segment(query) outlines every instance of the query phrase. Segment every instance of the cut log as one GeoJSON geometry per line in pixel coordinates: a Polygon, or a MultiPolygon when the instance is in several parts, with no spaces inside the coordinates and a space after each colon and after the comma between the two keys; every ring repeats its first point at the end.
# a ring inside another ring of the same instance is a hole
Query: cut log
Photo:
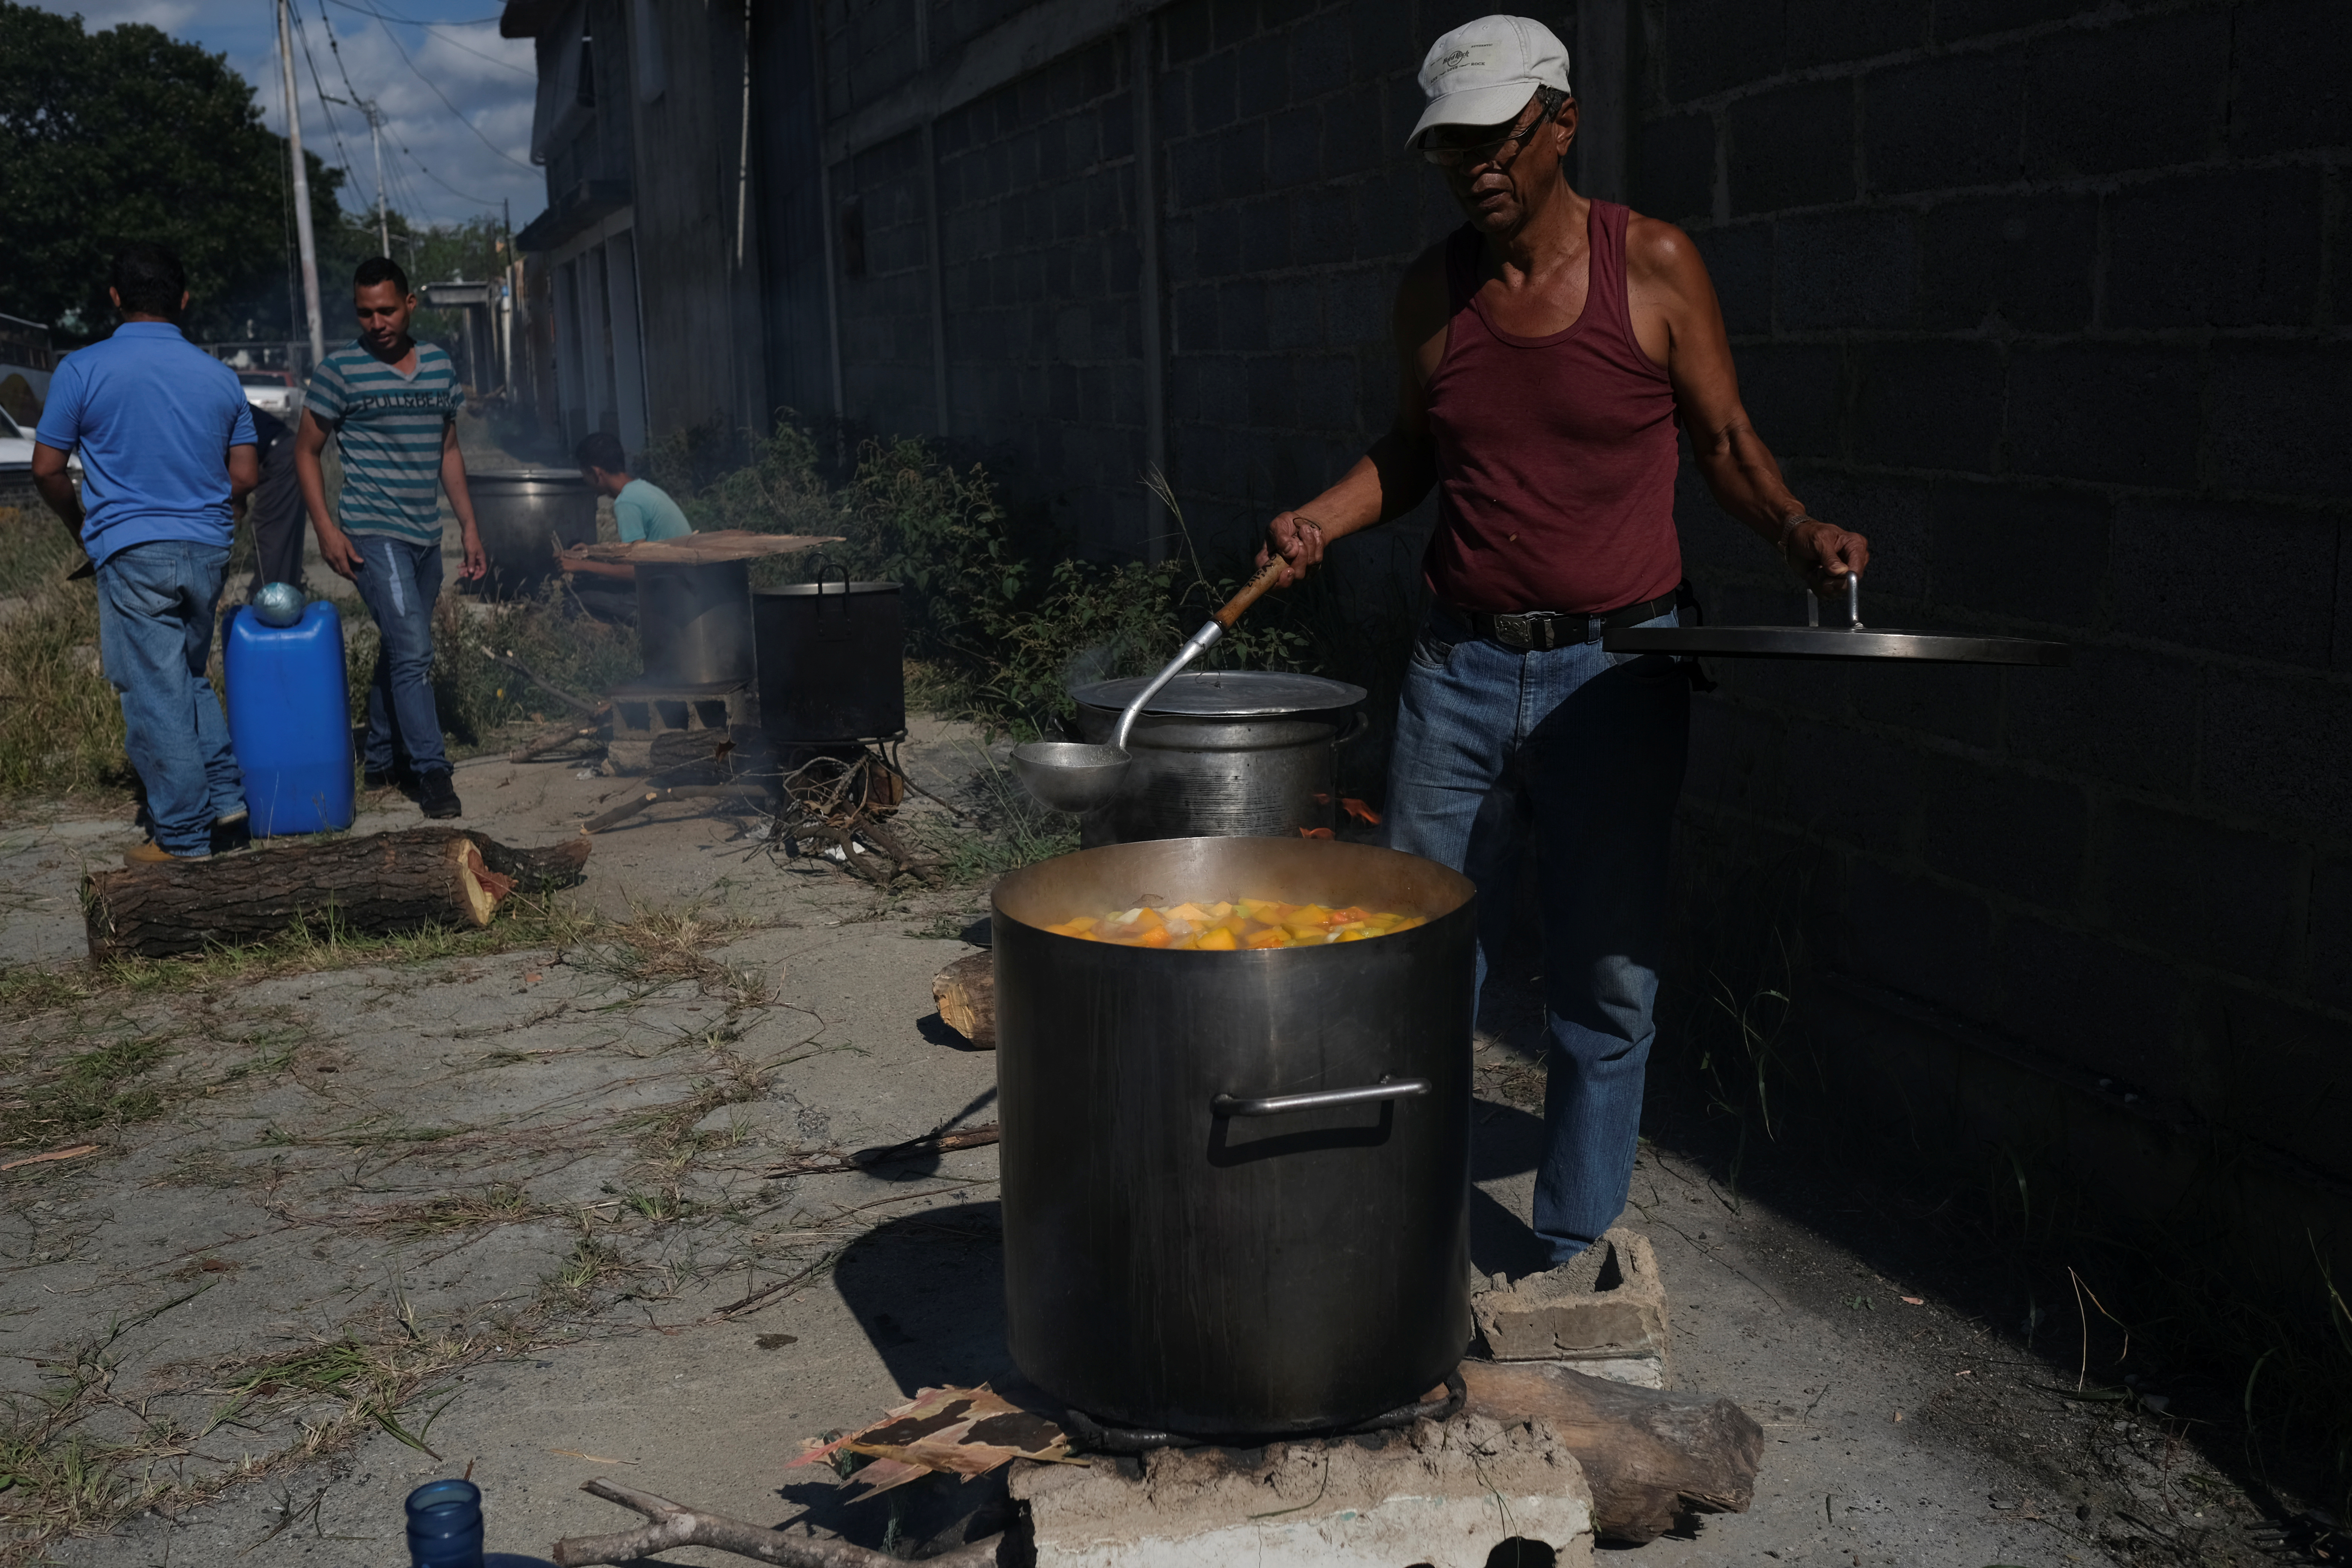
{"type": "Polygon", "coordinates": [[[1762,1428],[1730,1399],[1643,1388],[1579,1373],[1551,1363],[1461,1363],[1469,1409],[1507,1424],[1540,1418],[1578,1458],[1592,1490],[1595,1533],[1603,1539],[1642,1544],[1675,1528],[1677,1515],[1691,1512],[1745,1512],[1751,1502],[1762,1450],[1762,1428]]]}
{"type": "Polygon", "coordinates": [[[206,859],[148,864],[91,874],[81,885],[89,952],[94,961],[175,955],[269,940],[302,922],[330,924],[340,931],[370,936],[402,934],[433,926],[478,928],[488,924],[500,902],[517,889],[534,894],[578,883],[591,845],[582,837],[542,850],[515,849],[478,833],[446,827],[425,827],[373,836],[280,846],[206,859]]]}
{"type": "Polygon", "coordinates": [[[983,951],[955,961],[935,977],[933,991],[941,1019],[979,1049],[995,1049],[996,1043],[993,989],[992,952],[983,951]]]}

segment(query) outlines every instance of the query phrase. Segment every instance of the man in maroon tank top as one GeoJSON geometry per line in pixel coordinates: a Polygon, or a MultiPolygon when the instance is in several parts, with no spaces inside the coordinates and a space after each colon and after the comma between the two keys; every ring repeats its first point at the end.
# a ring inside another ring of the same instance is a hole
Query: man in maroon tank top
{"type": "Polygon", "coordinates": [[[1527,829],[1537,843],[1549,1048],[1544,1153],[1535,1195],[1536,1269],[1568,1261],[1615,1221],[1629,1194],[1664,934],[1669,835],[1685,765],[1689,684],[1668,658],[1603,653],[1606,626],[1675,624],[1681,563],[1673,511],[1678,425],[1716,500],[1826,594],[1868,563],[1866,540],[1808,516],[1742,409],[1721,314],[1699,254],[1679,229],[1573,191],[1563,165],[1579,125],[1564,47],[1540,22],[1494,15],[1449,32],[1431,47],[1419,76],[1429,103],[1410,141],[1439,171],[1469,221],[1414,261],[1400,287],[1391,321],[1400,370],[1395,424],[1335,486],[1268,524],[1268,550],[1287,562],[1286,583],[1314,567],[1334,539],[1412,512],[1434,488],[1439,516],[1423,566],[1433,602],[1408,669],[1387,801],[1391,844],[1464,869],[1481,888],[1480,984],[1507,932],[1527,829]]]}

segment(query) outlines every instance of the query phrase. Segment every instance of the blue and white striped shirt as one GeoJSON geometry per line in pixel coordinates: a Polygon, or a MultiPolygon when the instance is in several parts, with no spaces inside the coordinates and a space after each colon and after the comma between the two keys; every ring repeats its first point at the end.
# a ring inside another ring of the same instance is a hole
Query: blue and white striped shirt
{"type": "Polygon", "coordinates": [[[446,429],[464,404],[464,393],[448,355],[437,346],[419,343],[415,374],[405,377],[355,341],[327,354],[310,378],[304,408],[336,434],[344,475],[338,521],[345,533],[387,535],[420,543],[437,543],[441,537],[436,489],[446,429]]]}

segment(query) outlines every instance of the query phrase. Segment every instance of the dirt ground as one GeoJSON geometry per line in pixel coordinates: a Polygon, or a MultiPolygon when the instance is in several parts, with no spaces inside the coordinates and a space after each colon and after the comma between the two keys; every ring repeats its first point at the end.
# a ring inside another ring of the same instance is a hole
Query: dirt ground
{"type": "MultiPolygon", "coordinates": [[[[929,986],[986,904],[979,885],[885,898],[829,862],[780,859],[740,822],[677,804],[599,837],[578,901],[603,923],[529,949],[177,979],[73,994],[19,984],[0,1084],[18,1111],[81,1092],[93,1152],[0,1172],[0,1518],[58,1562],[100,1566],[237,1560],[359,1567],[397,1556],[406,1490],[468,1466],[486,1493],[491,1550],[542,1554],[556,1537],[625,1528],[635,1519],[576,1489],[596,1476],[762,1522],[792,1521],[913,1552],[989,1497],[942,1479],[845,1508],[826,1468],[787,1468],[804,1438],[861,1422],[930,1383],[1020,1383],[1003,1351],[993,1148],[846,1174],[780,1174],[797,1153],[893,1143],[950,1123],[993,1121],[994,1064],[939,1023],[929,986]]],[[[2252,1506],[2158,1415],[2068,1397],[2074,1372],[2023,1352],[2014,1335],[1895,1272],[1853,1192],[1791,1183],[1735,1199],[1692,1142],[1665,1134],[1644,1146],[1627,1220],[1654,1238],[1673,1300],[1676,1383],[1737,1397],[1769,1435],[1755,1507],[1639,1548],[1649,1564],[2256,1563],[2252,1506]]],[[[133,842],[127,820],[58,815],[0,827],[0,964],[58,964],[81,951],[77,879],[133,842]]],[[[1477,1268],[1517,1271],[1539,1128],[1540,1075],[1511,1033],[1481,1053],[1473,1219],[1477,1268]]],[[[624,784],[568,763],[462,767],[466,823],[519,846],[558,841],[624,784]]],[[[904,751],[914,777],[951,802],[983,800],[989,763],[976,735],[932,722],[904,751]]],[[[415,823],[415,808],[393,795],[371,801],[360,832],[415,823]]]]}

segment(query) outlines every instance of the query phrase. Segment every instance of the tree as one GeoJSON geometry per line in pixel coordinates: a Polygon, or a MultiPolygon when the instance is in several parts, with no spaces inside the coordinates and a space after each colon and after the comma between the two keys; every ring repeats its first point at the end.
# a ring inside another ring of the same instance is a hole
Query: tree
{"type": "MultiPolygon", "coordinates": [[[[90,34],[80,20],[0,0],[0,191],[5,191],[5,266],[0,266],[0,311],[52,325],[68,335],[100,336],[114,320],[105,289],[113,251],[132,240],[152,240],[173,247],[187,268],[192,300],[186,328],[195,338],[241,336],[248,316],[286,331],[286,142],[265,129],[253,89],[218,56],[137,23],[90,34]]],[[[335,193],[342,175],[306,153],[316,225],[322,236],[339,232],[343,225],[335,193]]]]}

